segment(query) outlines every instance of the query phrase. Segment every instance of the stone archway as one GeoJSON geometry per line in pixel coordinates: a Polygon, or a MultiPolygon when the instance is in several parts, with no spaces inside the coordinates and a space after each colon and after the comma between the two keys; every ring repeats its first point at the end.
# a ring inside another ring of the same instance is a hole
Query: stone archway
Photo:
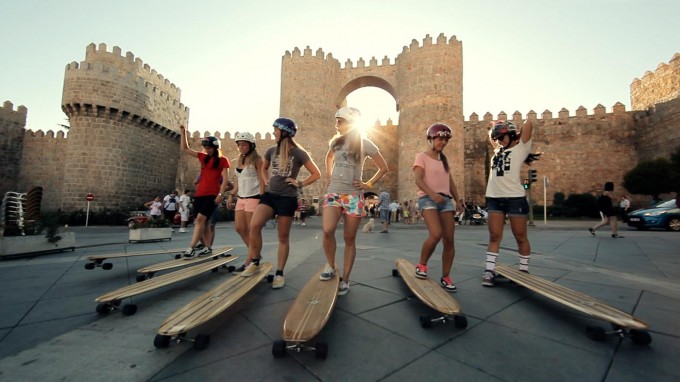
{"type": "MultiPolygon", "coordinates": [[[[434,42],[428,34],[420,45],[415,39],[398,54],[393,65],[386,56],[380,63],[373,57],[368,64],[361,58],[355,64],[348,59],[341,69],[339,60],[319,49],[313,54],[309,46],[301,52],[298,48],[284,54],[282,61],[280,115],[295,119],[300,128],[296,139],[303,144],[322,171],[324,178],[323,159],[326,153],[328,141],[334,133],[334,114],[337,108],[346,104],[346,97],[353,91],[366,86],[373,86],[384,90],[393,96],[397,103],[399,112],[399,126],[387,132],[392,135],[391,139],[382,139],[376,142],[383,152],[389,144],[396,153],[396,165],[391,168],[392,176],[389,184],[382,183],[388,190],[394,199],[402,200],[415,198],[416,190],[411,167],[415,154],[426,149],[425,130],[434,122],[444,122],[452,127],[454,135],[446,152],[458,190],[464,190],[463,161],[462,66],[462,43],[453,36],[449,40],[441,33],[434,42]]],[[[308,192],[322,195],[325,178],[310,187],[308,192]]]]}

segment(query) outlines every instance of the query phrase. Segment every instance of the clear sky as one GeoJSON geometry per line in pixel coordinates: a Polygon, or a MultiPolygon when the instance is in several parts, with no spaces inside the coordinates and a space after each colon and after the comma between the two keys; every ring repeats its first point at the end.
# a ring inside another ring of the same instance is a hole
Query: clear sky
{"type": "MultiPolygon", "coordinates": [[[[189,129],[203,131],[232,131],[271,132],[271,123],[279,114],[281,56],[287,51],[308,46],[315,52],[319,47],[340,61],[377,58],[389,57],[392,61],[413,38],[422,43],[424,36],[455,35],[463,42],[464,72],[464,116],[505,113],[551,110],[556,115],[563,106],[573,114],[581,104],[591,112],[598,103],[610,110],[617,101],[630,109],[629,84],[680,51],[680,0],[350,0],[338,1],[306,0],[125,0],[108,1],[42,0],[0,0],[0,101],[28,107],[27,128],[34,130],[58,130],[58,125],[67,123],[60,107],[65,64],[84,60],[86,46],[91,43],[120,47],[125,54],[128,50],[182,89],[181,102],[190,108],[189,129]]],[[[398,119],[393,98],[379,88],[358,89],[348,97],[349,105],[361,109],[366,121],[398,119]]]]}

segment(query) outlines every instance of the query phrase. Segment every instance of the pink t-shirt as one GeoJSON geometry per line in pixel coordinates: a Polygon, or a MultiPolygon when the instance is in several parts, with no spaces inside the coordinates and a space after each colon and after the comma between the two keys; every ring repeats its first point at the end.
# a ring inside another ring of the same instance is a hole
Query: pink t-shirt
{"type": "MultiPolygon", "coordinates": [[[[443,164],[441,161],[433,159],[429,156],[422,152],[417,154],[414,163],[413,168],[420,167],[424,169],[424,181],[435,193],[442,193],[446,195],[450,195],[450,174],[445,171],[443,164]]],[[[417,195],[419,197],[427,195],[424,191],[418,189],[417,195]]]]}

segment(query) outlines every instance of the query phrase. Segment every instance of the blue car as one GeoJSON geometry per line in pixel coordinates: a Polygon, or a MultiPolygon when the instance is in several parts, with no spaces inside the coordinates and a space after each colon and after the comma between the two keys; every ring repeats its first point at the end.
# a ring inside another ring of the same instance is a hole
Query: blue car
{"type": "Polygon", "coordinates": [[[637,210],[632,212],[628,216],[628,224],[630,227],[634,227],[640,230],[646,230],[650,228],[661,228],[677,232],[680,231],[680,209],[676,204],[675,198],[658,205],[654,208],[637,210]]]}

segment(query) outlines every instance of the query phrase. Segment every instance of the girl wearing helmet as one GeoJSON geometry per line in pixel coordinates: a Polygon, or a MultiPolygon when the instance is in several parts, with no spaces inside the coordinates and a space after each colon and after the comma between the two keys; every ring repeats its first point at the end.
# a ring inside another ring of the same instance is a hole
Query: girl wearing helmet
{"type": "Polygon", "coordinates": [[[230,166],[229,160],[222,155],[220,148],[220,140],[212,136],[200,140],[205,152],[197,152],[189,147],[186,126],[180,125],[180,144],[181,152],[198,158],[201,165],[200,177],[194,199],[194,207],[196,212],[195,225],[190,245],[184,254],[187,259],[200,255],[208,255],[213,252],[207,244],[211,242],[207,221],[219,204],[223,201],[225,192],[228,188],[228,170],[230,166]],[[207,245],[200,250],[194,248],[200,240],[207,245]]]}
{"type": "Polygon", "coordinates": [[[275,139],[278,145],[269,148],[265,153],[261,173],[265,189],[260,201],[253,214],[249,230],[248,255],[251,263],[241,274],[244,278],[258,273],[261,256],[262,242],[262,229],[268,220],[278,216],[278,261],[277,270],[272,285],[274,289],[282,288],[285,282],[283,272],[289,253],[289,236],[294,214],[297,207],[297,199],[298,193],[302,187],[308,186],[320,178],[319,170],[306,151],[293,140],[298,130],[297,126],[293,120],[286,118],[278,118],[273,123],[275,139]],[[303,165],[311,175],[300,182],[296,179],[303,165]]]}
{"type": "Polygon", "coordinates": [[[320,280],[330,280],[336,273],[335,257],[336,247],[335,232],[340,219],[344,214],[344,250],[343,277],[338,290],[338,295],[345,295],[349,290],[349,279],[356,255],[356,236],[364,211],[364,190],[373,189],[375,183],[379,181],[388,171],[387,163],[376,145],[369,140],[361,136],[361,131],[356,126],[360,113],[358,109],[343,106],[335,115],[337,133],[330,140],[325,162],[326,166],[326,178],[329,182],[323,204],[323,245],[327,263],[320,276],[320,280]],[[366,156],[370,157],[379,169],[367,182],[362,181],[363,165],[366,156]]]}
{"type": "Polygon", "coordinates": [[[415,276],[419,278],[427,278],[427,264],[437,245],[441,240],[443,244],[442,257],[442,276],[439,284],[449,292],[455,292],[457,289],[450,277],[450,273],[455,255],[454,239],[455,229],[454,211],[462,212],[463,206],[452,201],[460,199],[455,183],[451,175],[447,158],[443,151],[452,135],[452,130],[448,125],[441,123],[435,123],[427,129],[427,138],[429,149],[416,155],[413,167],[415,182],[418,188],[418,205],[428,230],[428,236],[422,245],[419,263],[416,265],[415,276]]]}
{"type": "Polygon", "coordinates": [[[482,286],[492,287],[494,283],[496,261],[498,256],[506,215],[509,220],[512,232],[518,245],[520,270],[528,272],[530,245],[527,235],[527,223],[528,205],[520,174],[522,164],[535,158],[530,152],[533,126],[531,120],[527,120],[519,133],[512,122],[499,120],[494,122],[489,134],[491,143],[494,148],[494,154],[491,160],[489,177],[486,192],[486,199],[488,211],[488,219],[489,241],[487,248],[485,269],[482,280],[482,286]]]}
{"type": "MultiPolygon", "coordinates": [[[[228,208],[235,210],[235,229],[247,248],[249,241],[249,227],[254,212],[264,191],[264,179],[262,179],[262,167],[263,161],[256,149],[256,144],[255,137],[249,132],[235,134],[235,141],[240,155],[234,160],[237,164],[235,169],[237,180],[235,187],[228,195],[227,204],[228,208]],[[235,195],[239,195],[236,204],[232,203],[235,195]]],[[[234,272],[242,272],[250,263],[249,259],[246,259],[243,265],[234,272]]]]}

